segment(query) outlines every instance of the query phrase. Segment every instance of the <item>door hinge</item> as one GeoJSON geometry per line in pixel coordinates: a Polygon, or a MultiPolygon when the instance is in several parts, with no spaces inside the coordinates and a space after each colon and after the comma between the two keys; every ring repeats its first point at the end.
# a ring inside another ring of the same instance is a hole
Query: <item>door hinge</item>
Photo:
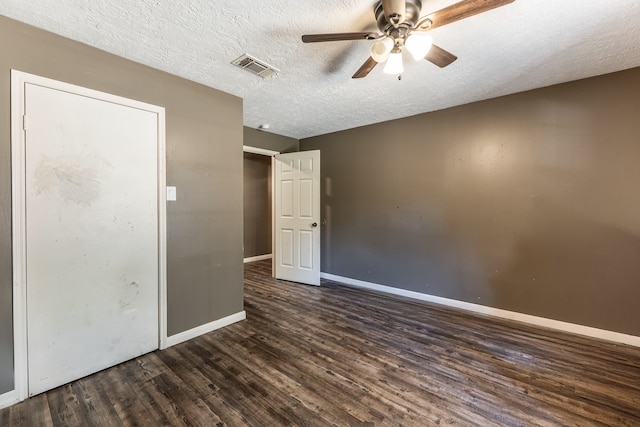
{"type": "Polygon", "coordinates": [[[27,121],[28,123],[27,117],[26,115],[23,115],[23,130],[27,131],[27,121]]]}

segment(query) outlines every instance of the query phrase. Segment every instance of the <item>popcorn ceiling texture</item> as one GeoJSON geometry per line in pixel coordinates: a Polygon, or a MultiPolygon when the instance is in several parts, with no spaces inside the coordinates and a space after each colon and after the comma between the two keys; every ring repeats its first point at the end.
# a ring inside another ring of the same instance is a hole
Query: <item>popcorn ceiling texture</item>
{"type": "MultiPolygon", "coordinates": [[[[436,29],[431,33],[436,43],[460,58],[447,68],[441,69],[426,61],[413,62],[409,55],[405,55],[405,72],[401,81],[384,74],[380,65],[365,79],[355,80],[350,78],[368,56],[369,41],[360,41],[302,44],[301,34],[376,30],[373,12],[374,0],[236,0],[232,1],[188,0],[3,0],[0,4],[1,14],[130,59],[244,98],[244,125],[253,128],[268,122],[271,132],[299,139],[422,113],[540,87],[640,66],[640,0],[593,1],[575,0],[518,0],[504,7],[436,29]],[[233,66],[229,63],[243,53],[247,53],[282,70],[276,77],[263,79],[233,66]]],[[[423,0],[423,16],[456,2],[451,0],[423,0]]]]}

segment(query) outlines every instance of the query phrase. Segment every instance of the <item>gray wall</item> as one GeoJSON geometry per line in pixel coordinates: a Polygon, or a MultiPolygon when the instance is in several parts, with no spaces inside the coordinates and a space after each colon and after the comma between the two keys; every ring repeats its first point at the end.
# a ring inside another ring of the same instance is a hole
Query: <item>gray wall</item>
{"type": "Polygon", "coordinates": [[[166,107],[167,155],[167,183],[178,187],[178,202],[168,203],[168,256],[168,333],[172,335],[243,310],[242,247],[242,151],[243,135],[241,99],[106,53],[0,16],[0,127],[3,131],[0,135],[0,394],[13,389],[13,373],[10,168],[10,68],[166,107]]]}
{"type": "Polygon", "coordinates": [[[272,253],[272,223],[271,164],[272,158],[268,156],[249,153],[244,153],[244,188],[243,192],[244,200],[244,258],[272,253]]]}
{"type": "Polygon", "coordinates": [[[301,140],[301,150],[322,150],[323,214],[328,223],[323,229],[322,271],[329,273],[400,288],[640,336],[640,190],[640,68],[463,106],[428,114],[301,140]]]}

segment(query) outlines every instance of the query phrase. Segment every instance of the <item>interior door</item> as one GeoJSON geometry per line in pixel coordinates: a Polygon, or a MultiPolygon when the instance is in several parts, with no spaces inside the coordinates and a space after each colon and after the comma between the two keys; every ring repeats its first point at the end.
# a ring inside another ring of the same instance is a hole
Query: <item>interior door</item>
{"type": "Polygon", "coordinates": [[[78,94],[27,83],[25,87],[25,133],[26,277],[28,393],[34,395],[156,349],[159,343],[158,301],[159,292],[158,165],[158,117],[156,113],[78,94]]]}
{"type": "Polygon", "coordinates": [[[275,235],[274,274],[276,278],[314,285],[320,285],[320,150],[275,155],[275,188],[275,235]]]}

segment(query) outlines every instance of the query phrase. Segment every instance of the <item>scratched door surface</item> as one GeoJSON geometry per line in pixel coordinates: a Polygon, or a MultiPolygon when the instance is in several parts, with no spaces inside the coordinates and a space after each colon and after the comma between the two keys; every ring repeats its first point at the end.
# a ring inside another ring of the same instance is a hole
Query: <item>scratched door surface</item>
{"type": "Polygon", "coordinates": [[[29,395],[34,395],[156,349],[158,345],[158,189],[157,153],[158,123],[156,114],[110,102],[31,84],[25,86],[26,122],[26,238],[29,395]]]}

